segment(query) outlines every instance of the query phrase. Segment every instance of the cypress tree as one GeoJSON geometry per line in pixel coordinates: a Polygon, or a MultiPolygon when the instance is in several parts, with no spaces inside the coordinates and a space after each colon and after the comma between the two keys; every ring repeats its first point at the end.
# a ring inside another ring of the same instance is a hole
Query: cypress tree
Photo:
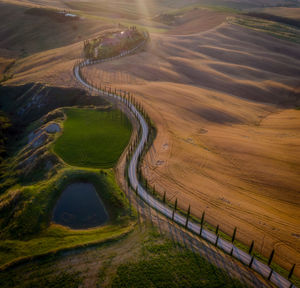
{"type": "Polygon", "coordinates": [[[203,211],[201,219],[201,223],[200,226],[201,224],[200,231],[200,237],[202,235],[203,225],[204,223],[205,211],[203,211]]]}
{"type": "Polygon", "coordinates": [[[219,234],[217,234],[215,245],[217,247],[218,242],[219,238],[219,234]]]}
{"type": "Polygon", "coordinates": [[[292,276],[295,268],[295,264],[294,264],[291,269],[289,273],[288,278],[289,280],[292,276]]]}
{"type": "Polygon", "coordinates": [[[252,257],[249,264],[249,268],[251,268],[252,265],[254,260],[254,256],[252,256],[252,257]]]}
{"type": "Polygon", "coordinates": [[[172,215],[172,220],[174,220],[174,216],[175,212],[177,209],[177,198],[176,198],[174,206],[174,209],[172,215]]]}
{"type": "Polygon", "coordinates": [[[274,256],[275,250],[273,249],[270,255],[268,262],[268,266],[270,266],[273,258],[274,256]]]}
{"type": "Polygon", "coordinates": [[[216,230],[216,235],[218,235],[219,227],[219,225],[217,225],[216,230]]]}
{"type": "Polygon", "coordinates": [[[273,272],[273,270],[272,268],[268,277],[268,280],[270,280],[272,276],[273,272]]]}
{"type": "Polygon", "coordinates": [[[254,240],[253,240],[249,249],[249,254],[251,255],[252,252],[254,247],[254,240]]]}
{"type": "Polygon", "coordinates": [[[232,242],[233,244],[236,236],[237,227],[235,227],[234,230],[232,238],[232,242]]]}
{"type": "Polygon", "coordinates": [[[190,215],[190,208],[191,208],[189,204],[186,220],[185,227],[186,229],[188,227],[188,223],[190,215]]]}

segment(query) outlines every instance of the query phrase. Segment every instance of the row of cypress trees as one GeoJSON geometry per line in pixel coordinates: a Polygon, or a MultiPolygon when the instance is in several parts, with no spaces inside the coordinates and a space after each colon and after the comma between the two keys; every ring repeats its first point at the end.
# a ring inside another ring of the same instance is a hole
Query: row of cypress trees
{"type": "MultiPolygon", "coordinates": [[[[132,93],[121,90],[113,89],[109,86],[99,84],[88,81],[87,77],[82,73],[79,60],[74,64],[74,70],[77,65],[79,68],[79,74],[82,79],[87,83],[94,87],[97,91],[102,93],[105,95],[113,95],[113,97],[120,97],[122,102],[129,108],[131,104],[135,107],[144,118],[150,128],[153,127],[149,116],[146,112],[140,101],[137,100],[132,93]]],[[[144,151],[142,156],[140,153],[138,160],[138,170],[137,168],[138,179],[140,183],[143,183],[144,187],[147,191],[151,191],[153,195],[157,195],[155,188],[155,186],[151,187],[149,185],[147,179],[143,177],[141,169],[141,160],[142,160],[146,150],[150,147],[154,136],[150,134],[152,129],[150,129],[144,151]]],[[[140,126],[137,135],[128,148],[126,156],[126,166],[128,166],[131,158],[135,150],[138,145],[141,134],[141,129],[140,126]]],[[[253,251],[254,247],[254,242],[253,240],[250,246],[248,252],[252,257],[249,266],[251,269],[254,259],[253,251]]],[[[203,228],[205,224],[205,211],[204,211],[201,218],[200,223],[200,231],[199,236],[202,237],[203,228]]],[[[188,229],[188,225],[191,213],[191,206],[189,205],[186,215],[185,229],[188,229]]],[[[178,202],[177,197],[174,203],[172,217],[172,221],[174,221],[175,213],[178,209],[178,202]]],[[[276,250],[273,249],[268,259],[268,264],[270,267],[276,250]]],[[[220,237],[219,229],[219,225],[217,225],[215,232],[217,236],[215,246],[218,246],[218,242],[220,237]]],[[[234,244],[236,237],[237,231],[237,227],[235,227],[230,241],[234,244]]],[[[129,170],[125,169],[124,174],[127,183],[130,188],[130,183],[127,171],[129,170]]],[[[288,279],[292,277],[295,267],[295,263],[289,272],[288,279]]],[[[167,199],[166,196],[166,192],[165,190],[162,199],[163,203],[166,203],[167,199]]],[[[273,272],[272,268],[268,277],[269,281],[271,279],[273,272]]],[[[233,255],[233,247],[232,249],[229,255],[233,255]]],[[[132,187],[135,191],[137,195],[137,190],[132,187]]]]}

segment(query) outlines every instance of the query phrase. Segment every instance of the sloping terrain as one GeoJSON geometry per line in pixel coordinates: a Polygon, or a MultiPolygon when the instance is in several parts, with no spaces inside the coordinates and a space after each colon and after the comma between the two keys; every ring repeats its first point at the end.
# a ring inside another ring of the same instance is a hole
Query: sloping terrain
{"type": "Polygon", "coordinates": [[[179,11],[179,14],[174,16],[173,20],[171,23],[173,27],[168,31],[168,34],[181,35],[191,34],[203,32],[213,28],[223,23],[228,15],[228,13],[217,12],[206,9],[202,9],[194,8],[194,9],[181,14],[179,11]],[[201,19],[201,25],[199,25],[199,19],[201,19]]]}
{"type": "Polygon", "coordinates": [[[17,4],[0,1],[0,12],[1,22],[6,24],[0,29],[0,55],[6,57],[8,53],[12,54],[16,57],[24,58],[40,51],[48,51],[52,49],[65,46],[74,43],[79,43],[94,34],[115,26],[115,24],[104,20],[101,21],[83,17],[67,17],[58,12],[69,11],[58,7],[54,8],[50,6],[41,7],[35,5],[29,6],[22,6],[22,2],[17,4]]]}
{"type": "Polygon", "coordinates": [[[269,7],[259,10],[261,12],[270,14],[282,17],[290,18],[291,19],[300,20],[300,8],[288,7],[269,7]]]}
{"type": "MultiPolygon", "coordinates": [[[[237,238],[248,244],[255,239],[255,249],[268,257],[275,246],[275,261],[289,270],[293,263],[297,263],[295,274],[299,274],[300,237],[299,224],[300,125],[300,111],[294,108],[300,106],[300,46],[291,42],[282,41],[260,32],[223,22],[229,14],[222,11],[213,12],[196,8],[179,17],[177,25],[158,24],[170,30],[163,35],[151,33],[151,42],[145,52],[109,63],[98,65],[85,69],[86,76],[94,82],[126,89],[136,95],[146,108],[158,130],[158,135],[146,158],[144,165],[144,174],[160,193],[167,191],[167,199],[173,202],[177,197],[180,208],[186,209],[191,204],[193,214],[199,216],[206,209],[207,220],[213,224],[220,224],[220,229],[231,234],[234,227],[238,227],[237,238]]],[[[13,78],[5,82],[6,86],[37,81],[58,86],[77,86],[72,74],[73,62],[81,56],[82,40],[113,26],[105,22],[101,17],[112,17],[116,6],[115,1],[106,12],[95,11],[94,16],[84,20],[87,24],[84,29],[73,32],[72,24],[66,24],[60,35],[55,29],[48,33],[34,28],[17,42],[13,32],[5,27],[0,47],[4,49],[11,46],[22,52],[23,45],[28,52],[16,61],[11,70],[13,78]],[[34,30],[38,35],[44,34],[50,42],[38,48],[29,44],[39,40],[32,36],[34,30]],[[55,38],[58,34],[62,38],[54,44],[49,39],[55,38]],[[55,48],[45,52],[43,47],[55,48]],[[8,34],[13,36],[7,40],[8,34]]],[[[228,3],[233,8],[281,4],[285,1],[259,0],[255,1],[193,1],[204,5],[228,3]]],[[[122,17],[137,21],[142,10],[152,19],[160,9],[148,9],[153,2],[143,2],[138,13],[132,8],[125,14],[126,1],[121,1],[122,17]]],[[[88,2],[86,11],[75,1],[67,6],[89,13],[100,3],[88,2]]],[[[180,8],[183,1],[166,1],[161,4],[162,10],[172,2],[175,8],[180,8]]],[[[44,27],[44,20],[38,20],[39,27],[44,27]]],[[[30,16],[21,14],[19,18],[30,16]]]]}
{"type": "Polygon", "coordinates": [[[267,257],[275,246],[275,260],[288,268],[297,261],[300,252],[298,223],[299,215],[300,132],[300,111],[293,108],[300,105],[300,57],[299,46],[276,39],[270,36],[233,25],[224,24],[209,32],[185,36],[170,36],[152,35],[152,43],[146,52],[110,63],[106,63],[87,68],[85,73],[93,82],[103,78],[105,84],[123,88],[136,94],[146,107],[158,130],[158,136],[144,164],[144,171],[147,177],[160,193],[167,190],[167,197],[171,202],[178,198],[180,207],[187,209],[188,205],[192,204],[192,213],[200,217],[203,210],[207,212],[208,220],[230,234],[236,225],[238,229],[238,238],[249,244],[254,239],[256,248],[267,257]]]}

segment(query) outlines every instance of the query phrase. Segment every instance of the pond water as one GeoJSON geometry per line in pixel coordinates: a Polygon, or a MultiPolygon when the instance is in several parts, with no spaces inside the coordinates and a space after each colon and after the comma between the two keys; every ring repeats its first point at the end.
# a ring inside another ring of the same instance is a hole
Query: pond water
{"type": "Polygon", "coordinates": [[[104,205],[101,200],[94,186],[89,183],[84,183],[78,182],[69,185],[63,192],[58,201],[55,207],[52,220],[56,223],[65,226],[67,226],[73,229],[85,229],[94,227],[99,226],[103,224],[108,221],[109,217],[104,205]]]}

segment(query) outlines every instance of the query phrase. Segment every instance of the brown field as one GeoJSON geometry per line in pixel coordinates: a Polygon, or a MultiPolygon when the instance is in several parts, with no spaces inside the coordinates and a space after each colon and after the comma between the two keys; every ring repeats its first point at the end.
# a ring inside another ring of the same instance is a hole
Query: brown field
{"type": "MultiPolygon", "coordinates": [[[[182,16],[182,22],[168,28],[168,32],[164,34],[151,33],[151,42],[144,52],[112,62],[86,68],[85,72],[92,81],[132,91],[143,104],[157,128],[158,133],[153,146],[148,153],[143,166],[144,174],[160,193],[166,190],[168,200],[173,201],[177,198],[181,208],[186,209],[191,203],[192,214],[200,217],[204,209],[210,224],[220,224],[220,229],[230,234],[236,225],[238,229],[237,238],[249,245],[255,239],[255,249],[268,257],[274,246],[276,251],[274,260],[289,270],[293,263],[297,263],[295,274],[300,275],[300,180],[300,111],[294,108],[300,105],[300,45],[277,39],[263,33],[225,23],[228,14],[198,9],[182,16]]],[[[41,82],[59,86],[77,86],[71,71],[75,59],[81,55],[82,40],[114,25],[104,21],[87,19],[81,40],[61,39],[65,42],[51,50],[41,52],[28,48],[33,54],[19,59],[14,66],[14,77],[7,84],[17,84],[31,82],[41,82]]],[[[79,35],[75,30],[73,38],[79,35]]],[[[155,14],[153,9],[150,19],[155,14]]]]}
{"type": "Polygon", "coordinates": [[[113,62],[87,68],[86,72],[93,81],[103,79],[102,83],[125,89],[134,93],[143,103],[158,129],[158,135],[144,163],[144,173],[160,193],[167,190],[168,200],[173,201],[177,198],[182,208],[186,210],[190,203],[194,214],[200,217],[203,210],[206,210],[207,218],[213,225],[220,224],[221,229],[231,234],[234,227],[238,227],[238,238],[249,245],[254,238],[258,250],[267,257],[274,246],[276,250],[276,261],[288,268],[299,259],[300,251],[299,243],[300,167],[300,111],[293,108],[295,104],[300,105],[300,48],[265,35],[239,27],[223,24],[214,30],[201,34],[184,37],[180,36],[152,35],[152,43],[146,52],[113,62]]]}
{"type": "Polygon", "coordinates": [[[175,19],[175,25],[168,32],[168,34],[179,35],[184,35],[198,33],[211,29],[224,22],[228,14],[215,12],[208,9],[194,9],[182,15],[178,15],[175,19]],[[201,25],[199,25],[199,19],[201,19],[201,25]]]}
{"type": "Polygon", "coordinates": [[[300,8],[290,7],[275,7],[269,8],[271,7],[267,8],[266,8],[259,10],[261,12],[271,14],[278,16],[285,17],[297,20],[300,20],[300,8]]]}

